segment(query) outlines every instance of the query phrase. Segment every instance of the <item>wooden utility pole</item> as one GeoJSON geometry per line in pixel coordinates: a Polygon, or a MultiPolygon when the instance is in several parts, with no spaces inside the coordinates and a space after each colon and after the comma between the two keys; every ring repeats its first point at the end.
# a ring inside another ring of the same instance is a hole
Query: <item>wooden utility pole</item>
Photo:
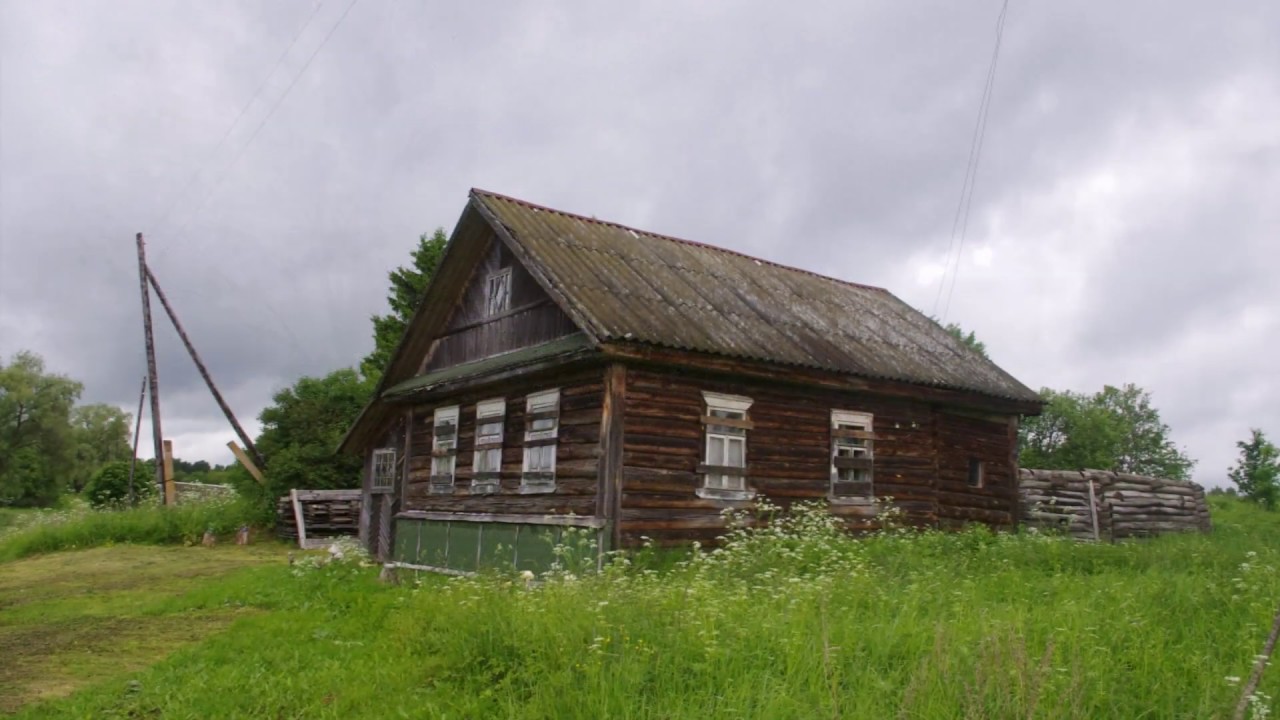
{"type": "Polygon", "coordinates": [[[143,376],[141,383],[141,387],[137,413],[135,419],[135,427],[133,435],[132,457],[130,467],[128,486],[129,500],[131,506],[136,504],[136,495],[134,487],[134,479],[137,460],[137,450],[139,438],[142,412],[143,411],[147,385],[147,377],[143,376]]]}
{"type": "Polygon", "coordinates": [[[164,486],[163,457],[163,447],[155,345],[152,327],[145,255],[143,233],[137,233],[136,238],[144,328],[145,346],[147,363],[154,448],[156,483],[163,497],[164,486]]]}
{"type": "Polygon", "coordinates": [[[144,267],[145,274],[173,325],[215,400],[247,450],[259,466],[266,465],[255,445],[238,422],[234,414],[218,390],[211,376],[181,324],[175,312],[150,269],[144,267]]]}
{"type": "Polygon", "coordinates": [[[176,504],[176,488],[174,484],[174,470],[172,441],[168,440],[163,440],[163,459],[162,466],[164,482],[163,491],[163,495],[165,504],[171,506],[176,504]]]}

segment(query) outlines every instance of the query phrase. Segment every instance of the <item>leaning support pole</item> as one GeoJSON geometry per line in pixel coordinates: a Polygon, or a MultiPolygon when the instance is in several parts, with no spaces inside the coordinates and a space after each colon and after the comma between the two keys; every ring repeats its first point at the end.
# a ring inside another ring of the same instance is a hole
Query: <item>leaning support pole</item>
{"type": "Polygon", "coordinates": [[[147,278],[149,273],[146,265],[143,234],[137,233],[136,238],[144,328],[145,346],[147,363],[155,462],[155,481],[162,498],[164,489],[162,432],[158,384],[158,377],[150,308],[147,278]]]}
{"type": "Polygon", "coordinates": [[[139,438],[142,413],[143,411],[147,385],[147,379],[144,375],[141,382],[141,389],[137,413],[135,419],[135,427],[133,435],[132,455],[130,467],[128,486],[129,500],[131,506],[137,505],[137,499],[134,486],[134,480],[137,461],[137,450],[139,438]]]}
{"type": "Polygon", "coordinates": [[[265,485],[265,479],[260,469],[246,453],[233,441],[229,441],[227,444],[235,457],[259,484],[265,485]]]}
{"type": "Polygon", "coordinates": [[[241,426],[218,390],[212,378],[182,326],[176,314],[149,268],[145,268],[146,276],[155,292],[212,395],[247,450],[260,468],[265,464],[255,445],[241,426]]]}

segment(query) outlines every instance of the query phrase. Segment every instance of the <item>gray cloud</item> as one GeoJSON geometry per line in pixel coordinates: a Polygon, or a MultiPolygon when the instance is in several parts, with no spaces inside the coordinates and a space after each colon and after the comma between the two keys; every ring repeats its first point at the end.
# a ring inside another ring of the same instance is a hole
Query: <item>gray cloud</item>
{"type": "MultiPolygon", "coordinates": [[[[472,185],[890,288],[926,312],[934,303],[1000,3],[814,3],[803,8],[767,3],[676,4],[516,3],[499,12],[476,5],[358,2],[281,103],[282,94],[348,6],[339,0],[316,6],[253,3],[29,2],[0,4],[0,354],[29,347],[86,384],[86,399],[133,407],[143,364],[132,234],[146,232],[152,264],[232,404],[247,419],[297,377],[356,363],[371,345],[368,316],[383,309],[387,271],[404,261],[418,233],[453,224],[472,185]],[[244,106],[307,18],[312,20],[254,103],[244,106]]],[[[1280,144],[1280,7],[1260,0],[1224,8],[1167,2],[1011,4],[968,235],[949,317],[977,330],[1004,366],[1030,384],[1086,390],[1131,380],[1151,389],[1177,436],[1202,462],[1200,480],[1218,479],[1249,424],[1280,434],[1280,392],[1267,359],[1277,354],[1278,294],[1268,276],[1275,263],[1280,144]]],[[[166,328],[159,337],[167,430],[184,446],[223,460],[226,429],[175,337],[166,328]]]]}

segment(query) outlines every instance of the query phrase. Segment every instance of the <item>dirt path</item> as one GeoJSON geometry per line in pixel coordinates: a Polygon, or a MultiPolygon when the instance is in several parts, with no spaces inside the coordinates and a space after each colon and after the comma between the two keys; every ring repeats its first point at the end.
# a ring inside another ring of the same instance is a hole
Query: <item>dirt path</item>
{"type": "Polygon", "coordinates": [[[66,695],[80,688],[149,666],[174,651],[228,627],[238,617],[251,610],[224,607],[204,608],[181,599],[212,579],[225,578],[258,565],[284,562],[285,546],[266,544],[253,546],[188,547],[117,546],[39,556],[0,565],[0,703],[0,713],[11,713],[27,703],[66,695]]]}

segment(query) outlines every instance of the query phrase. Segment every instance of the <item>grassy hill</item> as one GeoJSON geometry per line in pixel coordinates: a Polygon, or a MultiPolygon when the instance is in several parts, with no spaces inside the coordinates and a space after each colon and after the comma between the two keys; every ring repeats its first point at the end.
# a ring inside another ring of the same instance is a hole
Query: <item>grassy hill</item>
{"type": "MultiPolygon", "coordinates": [[[[453,579],[427,575],[395,587],[377,584],[375,568],[346,563],[287,565],[282,548],[118,547],[51,554],[0,564],[0,706],[26,717],[816,718],[1227,718],[1268,630],[1280,596],[1280,517],[1227,498],[1214,498],[1215,533],[1109,545],[1084,545],[1037,536],[891,533],[855,541],[832,531],[821,512],[793,517],[762,533],[736,532],[724,549],[686,559],[644,553],[599,575],[567,572],[538,584],[511,577],[453,579]]],[[[1280,695],[1280,671],[1270,668],[1262,691],[1280,695]]]]}

